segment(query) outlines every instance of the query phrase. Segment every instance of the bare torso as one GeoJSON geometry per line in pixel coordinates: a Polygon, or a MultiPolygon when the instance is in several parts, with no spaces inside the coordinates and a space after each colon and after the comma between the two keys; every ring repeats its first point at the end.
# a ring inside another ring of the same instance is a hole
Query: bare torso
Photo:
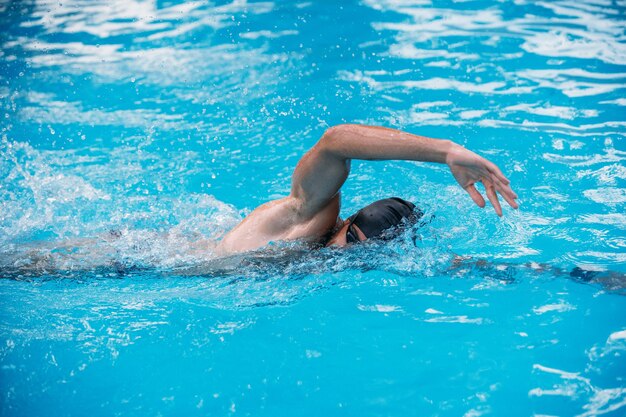
{"type": "Polygon", "coordinates": [[[266,203],[257,208],[223,238],[216,248],[216,252],[221,255],[254,250],[264,246],[271,242],[300,240],[313,243],[321,243],[340,221],[338,217],[340,206],[339,192],[324,208],[309,218],[303,218],[299,215],[301,211],[298,205],[301,201],[288,197],[266,203]]]}

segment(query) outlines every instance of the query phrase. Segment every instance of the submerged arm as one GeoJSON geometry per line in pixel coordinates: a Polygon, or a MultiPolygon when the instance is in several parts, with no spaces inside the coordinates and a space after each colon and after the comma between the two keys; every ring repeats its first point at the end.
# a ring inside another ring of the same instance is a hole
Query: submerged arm
{"type": "Polygon", "coordinates": [[[301,159],[293,175],[291,196],[300,201],[302,213],[306,216],[312,216],[327,205],[337,194],[349,174],[351,159],[374,160],[408,160],[428,162],[446,163],[457,181],[470,195],[474,202],[481,207],[485,207],[485,200],[473,185],[477,182],[483,182],[487,196],[494,207],[498,216],[502,214],[496,191],[514,208],[518,207],[515,201],[517,197],[510,187],[509,182],[496,165],[459,145],[451,141],[427,138],[388,128],[357,125],[340,125],[328,129],[316,145],[301,159]]]}

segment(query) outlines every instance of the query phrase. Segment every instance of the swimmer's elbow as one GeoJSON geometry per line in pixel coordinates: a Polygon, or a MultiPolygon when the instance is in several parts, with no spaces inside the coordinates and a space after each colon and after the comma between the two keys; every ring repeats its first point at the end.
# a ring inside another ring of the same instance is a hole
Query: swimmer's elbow
{"type": "Polygon", "coordinates": [[[341,124],[330,127],[326,130],[322,137],[322,140],[326,139],[331,141],[335,141],[346,135],[353,125],[347,124],[341,124]]]}
{"type": "Polygon", "coordinates": [[[318,143],[320,150],[329,154],[340,157],[345,158],[344,152],[344,139],[351,125],[347,124],[339,124],[341,125],[336,125],[329,128],[325,131],[318,143]]]}

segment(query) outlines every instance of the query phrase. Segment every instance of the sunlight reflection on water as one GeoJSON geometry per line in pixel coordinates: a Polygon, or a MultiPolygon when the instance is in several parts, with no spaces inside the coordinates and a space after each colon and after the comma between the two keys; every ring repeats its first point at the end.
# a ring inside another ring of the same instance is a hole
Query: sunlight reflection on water
{"type": "Polygon", "coordinates": [[[348,412],[357,415],[479,415],[483,414],[620,415],[626,403],[624,383],[625,191],[624,147],[626,68],[625,1],[455,1],[395,0],[351,2],[275,2],[67,1],[0,2],[0,99],[3,121],[0,125],[0,353],[1,414],[46,415],[52,410],[69,415],[95,414],[280,415],[348,412]],[[293,166],[328,126],[346,121],[387,125],[434,137],[449,137],[492,159],[508,174],[521,200],[521,209],[498,220],[491,209],[478,210],[441,165],[353,162],[353,174],[345,186],[343,217],[391,191],[419,204],[432,219],[427,225],[389,245],[373,245],[343,252],[277,245],[253,256],[217,259],[197,243],[215,241],[260,203],[286,195],[293,166]],[[136,385],[136,375],[145,376],[145,385],[136,385]]]}

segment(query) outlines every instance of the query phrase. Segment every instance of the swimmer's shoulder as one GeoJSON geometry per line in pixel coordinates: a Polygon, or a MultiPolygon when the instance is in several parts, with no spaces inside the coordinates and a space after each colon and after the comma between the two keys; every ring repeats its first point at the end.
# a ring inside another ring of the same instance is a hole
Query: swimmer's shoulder
{"type": "Polygon", "coordinates": [[[304,215],[301,206],[301,201],[293,197],[286,197],[278,200],[271,201],[260,206],[251,213],[222,239],[217,246],[217,253],[222,255],[255,250],[265,246],[271,242],[304,240],[302,241],[316,242],[321,240],[336,225],[339,208],[338,198],[327,206],[312,215],[304,215]]]}

